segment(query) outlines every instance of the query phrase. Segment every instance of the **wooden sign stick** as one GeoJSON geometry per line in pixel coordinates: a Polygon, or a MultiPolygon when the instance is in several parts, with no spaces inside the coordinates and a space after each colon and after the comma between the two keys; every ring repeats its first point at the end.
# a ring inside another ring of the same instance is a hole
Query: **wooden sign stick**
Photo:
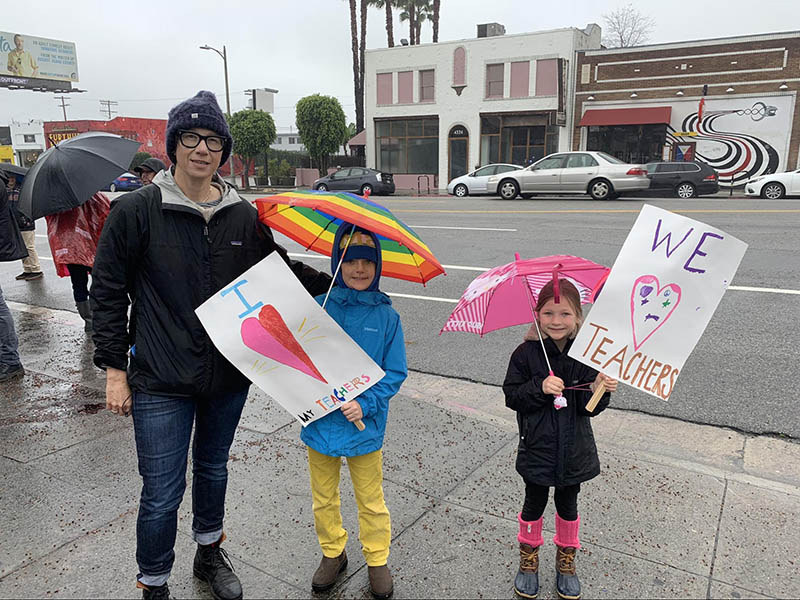
{"type": "Polygon", "coordinates": [[[602,380],[596,388],[592,396],[586,406],[586,410],[589,412],[593,412],[597,405],[600,399],[606,391],[606,387],[602,380]]]}

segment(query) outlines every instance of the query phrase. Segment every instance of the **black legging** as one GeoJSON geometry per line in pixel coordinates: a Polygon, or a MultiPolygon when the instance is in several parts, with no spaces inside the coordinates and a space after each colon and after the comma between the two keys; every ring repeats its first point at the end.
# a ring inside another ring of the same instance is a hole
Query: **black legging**
{"type": "MultiPolygon", "coordinates": [[[[521,515],[523,521],[536,521],[543,515],[549,496],[549,487],[526,482],[524,503],[521,515]]],[[[573,521],[578,518],[577,497],[580,490],[580,483],[571,486],[555,487],[554,500],[558,516],[567,521],[573,521]]]]}
{"type": "Polygon", "coordinates": [[[66,264],[68,270],[72,286],[73,296],[76,303],[87,301],[89,296],[88,285],[88,277],[91,272],[91,268],[83,265],[75,264],[66,264]]]}

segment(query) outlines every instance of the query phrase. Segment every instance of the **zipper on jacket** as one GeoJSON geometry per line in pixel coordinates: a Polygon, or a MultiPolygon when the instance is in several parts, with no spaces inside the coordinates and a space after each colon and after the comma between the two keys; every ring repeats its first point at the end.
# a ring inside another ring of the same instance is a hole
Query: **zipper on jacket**
{"type": "Polygon", "coordinates": [[[207,223],[204,227],[204,235],[209,245],[211,244],[211,240],[210,239],[208,226],[207,223]]]}

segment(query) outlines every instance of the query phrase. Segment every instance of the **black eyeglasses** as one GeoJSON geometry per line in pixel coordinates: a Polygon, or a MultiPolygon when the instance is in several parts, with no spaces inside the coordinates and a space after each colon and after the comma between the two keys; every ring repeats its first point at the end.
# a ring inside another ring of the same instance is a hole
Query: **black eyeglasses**
{"type": "Polygon", "coordinates": [[[192,149],[197,147],[201,141],[205,141],[208,150],[212,152],[221,152],[223,149],[228,138],[216,135],[204,136],[192,131],[179,130],[178,134],[178,138],[180,142],[184,147],[192,149]]]}

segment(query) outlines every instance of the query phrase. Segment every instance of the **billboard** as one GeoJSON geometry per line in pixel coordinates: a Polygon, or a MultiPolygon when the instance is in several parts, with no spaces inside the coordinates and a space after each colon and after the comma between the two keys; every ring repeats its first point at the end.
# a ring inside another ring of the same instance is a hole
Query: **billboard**
{"type": "Polygon", "coordinates": [[[75,43],[36,37],[17,33],[0,31],[0,76],[5,76],[10,79],[41,79],[50,81],[79,82],[75,43]]]}

